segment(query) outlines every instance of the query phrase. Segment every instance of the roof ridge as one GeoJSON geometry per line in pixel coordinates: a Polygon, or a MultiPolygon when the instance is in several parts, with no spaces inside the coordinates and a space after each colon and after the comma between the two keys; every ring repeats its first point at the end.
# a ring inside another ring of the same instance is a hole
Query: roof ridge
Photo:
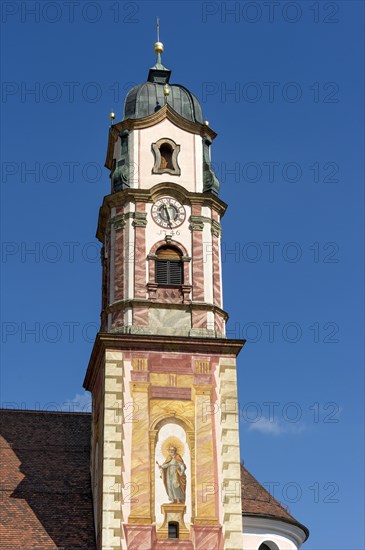
{"type": "Polygon", "coordinates": [[[20,409],[4,408],[0,407],[0,412],[23,413],[50,414],[54,414],[67,415],[65,414],[84,416],[90,416],[93,414],[90,412],[68,411],[52,411],[46,410],[24,409],[20,409]]]}

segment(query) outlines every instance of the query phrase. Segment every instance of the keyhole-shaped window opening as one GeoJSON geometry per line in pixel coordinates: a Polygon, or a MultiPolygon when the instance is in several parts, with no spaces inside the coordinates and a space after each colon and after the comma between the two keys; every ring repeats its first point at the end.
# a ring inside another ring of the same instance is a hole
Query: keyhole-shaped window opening
{"type": "Polygon", "coordinates": [[[180,251],[174,247],[165,246],[158,249],[156,253],[157,258],[155,261],[155,271],[156,283],[163,286],[179,286],[183,284],[183,266],[182,257],[180,251]]]}
{"type": "Polygon", "coordinates": [[[178,539],[179,537],[179,524],[176,522],[168,522],[168,538],[171,539],[178,539]]]}
{"type": "Polygon", "coordinates": [[[163,143],[160,147],[160,154],[161,158],[160,165],[160,169],[169,169],[173,170],[174,168],[173,162],[172,159],[173,151],[172,146],[166,143],[163,143]]]}
{"type": "Polygon", "coordinates": [[[180,176],[181,172],[178,162],[178,158],[180,151],[180,145],[176,144],[171,138],[164,137],[151,144],[152,150],[154,157],[154,164],[152,170],[152,174],[159,174],[168,173],[172,175],[180,176]]]}

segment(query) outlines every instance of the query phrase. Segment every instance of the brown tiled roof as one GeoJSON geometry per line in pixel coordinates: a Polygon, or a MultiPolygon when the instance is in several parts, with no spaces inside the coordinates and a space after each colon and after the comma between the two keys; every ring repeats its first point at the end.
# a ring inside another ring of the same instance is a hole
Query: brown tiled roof
{"type": "MultiPolygon", "coordinates": [[[[92,550],[96,549],[94,533],[91,488],[89,471],[91,415],[79,413],[60,413],[41,411],[26,411],[0,410],[0,549],[9,550],[92,550]]],[[[298,526],[308,535],[308,530],[294,519],[242,465],[241,469],[242,489],[242,511],[244,516],[254,516],[278,519],[298,526]]]]}
{"type": "Polygon", "coordinates": [[[89,414],[19,411],[1,410],[0,418],[0,548],[6,550],[53,550],[61,548],[65,550],[95,550],[95,543],[89,465],[91,423],[89,414]]]}
{"type": "Polygon", "coordinates": [[[279,519],[283,521],[297,526],[303,530],[307,537],[310,535],[308,529],[297,521],[248,471],[245,467],[241,465],[242,507],[242,512],[244,516],[253,516],[264,517],[274,519],[279,519]]]}

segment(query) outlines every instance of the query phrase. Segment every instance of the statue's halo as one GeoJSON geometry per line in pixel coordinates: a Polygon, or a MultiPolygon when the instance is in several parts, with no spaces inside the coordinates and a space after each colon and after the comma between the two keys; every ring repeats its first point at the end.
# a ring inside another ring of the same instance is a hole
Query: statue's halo
{"type": "Polygon", "coordinates": [[[175,436],[170,436],[164,440],[161,444],[161,452],[165,459],[169,456],[168,451],[169,447],[171,446],[176,447],[178,455],[183,456],[184,452],[184,445],[182,441],[178,438],[175,436]]]}

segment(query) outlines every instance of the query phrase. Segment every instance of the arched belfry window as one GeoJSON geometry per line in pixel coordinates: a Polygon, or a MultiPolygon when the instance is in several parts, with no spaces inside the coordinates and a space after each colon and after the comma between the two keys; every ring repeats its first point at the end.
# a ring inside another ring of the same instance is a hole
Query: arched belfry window
{"type": "Polygon", "coordinates": [[[177,144],[172,140],[168,138],[162,138],[156,142],[152,144],[152,149],[154,156],[155,161],[152,170],[152,174],[160,174],[167,173],[173,175],[180,175],[181,171],[178,162],[178,155],[180,151],[180,145],[177,144]]]}
{"type": "Polygon", "coordinates": [[[158,249],[156,253],[155,276],[155,281],[158,285],[165,286],[179,286],[183,284],[183,265],[181,253],[177,248],[169,246],[163,246],[158,249]]]}

